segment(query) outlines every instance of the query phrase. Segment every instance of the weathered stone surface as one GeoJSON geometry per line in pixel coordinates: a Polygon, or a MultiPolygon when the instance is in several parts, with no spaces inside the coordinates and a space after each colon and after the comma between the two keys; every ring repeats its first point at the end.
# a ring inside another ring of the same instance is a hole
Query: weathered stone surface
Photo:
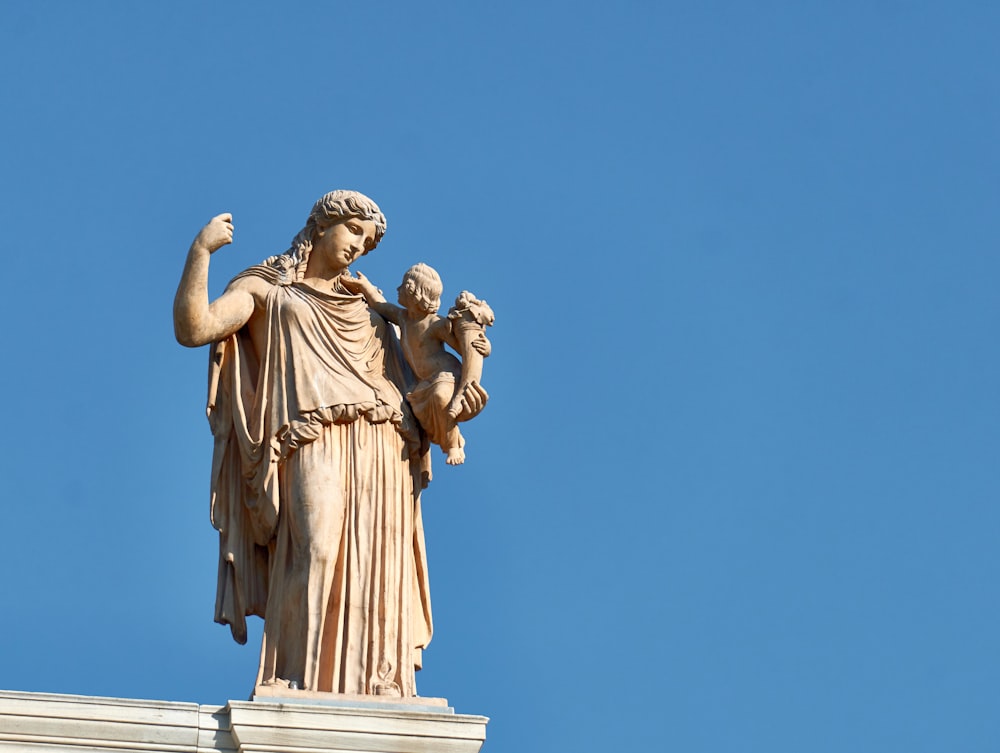
{"type": "Polygon", "coordinates": [[[462,292],[446,318],[437,316],[444,285],[435,269],[419,262],[407,271],[398,289],[398,306],[387,302],[380,290],[359,272],[357,277],[343,277],[341,283],[350,290],[362,294],[372,309],[401,329],[403,353],[415,376],[415,382],[405,395],[411,408],[432,442],[446,452],[448,465],[461,465],[465,459],[465,441],[457,425],[474,417],[484,408],[489,396],[481,385],[483,358],[489,355],[491,346],[485,335],[485,327],[494,324],[494,314],[490,307],[467,291],[462,292]],[[462,358],[461,362],[444,348],[451,346],[462,358]]]}
{"type": "Polygon", "coordinates": [[[207,297],[209,255],[233,241],[232,216],[220,214],[206,225],[192,243],[175,299],[174,318],[176,339],[188,347],[212,343],[208,415],[215,439],[212,484],[212,521],[221,534],[216,620],[231,626],[235,640],[245,642],[248,614],[266,618],[257,683],[290,689],[394,697],[416,696],[415,673],[433,631],[420,505],[420,492],[430,475],[427,444],[406,400],[405,365],[393,329],[343,284],[352,262],[376,247],[387,225],[379,207],[370,199],[354,191],[334,191],[319,199],[288,251],[238,275],[215,301],[207,297]]]}
{"type": "Polygon", "coordinates": [[[284,701],[231,701],[225,706],[202,706],[191,703],[0,691],[0,751],[33,751],[37,753],[65,753],[69,751],[142,751],[150,753],[255,753],[269,751],[288,753],[345,753],[353,750],[374,753],[477,753],[485,740],[486,717],[456,714],[446,705],[439,710],[428,710],[442,699],[338,700],[290,702],[284,701]]]}
{"type": "Polygon", "coordinates": [[[377,707],[372,703],[353,705],[342,703],[293,706],[256,702],[230,702],[231,730],[241,752],[281,749],[290,753],[337,751],[370,751],[374,753],[478,753],[485,738],[485,727],[488,720],[484,717],[377,707]]]}

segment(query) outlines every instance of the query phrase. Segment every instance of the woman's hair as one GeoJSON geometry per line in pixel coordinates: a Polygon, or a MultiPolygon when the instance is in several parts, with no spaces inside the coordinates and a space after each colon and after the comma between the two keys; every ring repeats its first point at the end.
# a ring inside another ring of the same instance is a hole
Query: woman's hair
{"type": "Polygon", "coordinates": [[[440,306],[440,298],[443,291],[443,283],[437,272],[427,264],[417,263],[408,269],[403,278],[402,287],[423,313],[430,314],[436,313],[440,306]]]}
{"type": "Polygon", "coordinates": [[[314,205],[303,229],[293,238],[290,248],[283,254],[269,258],[263,263],[280,270],[285,274],[294,269],[293,281],[299,281],[303,278],[317,230],[323,230],[351,218],[374,221],[375,225],[374,245],[381,241],[386,229],[386,221],[385,217],[375,202],[359,192],[347,190],[334,190],[321,197],[314,205]]]}

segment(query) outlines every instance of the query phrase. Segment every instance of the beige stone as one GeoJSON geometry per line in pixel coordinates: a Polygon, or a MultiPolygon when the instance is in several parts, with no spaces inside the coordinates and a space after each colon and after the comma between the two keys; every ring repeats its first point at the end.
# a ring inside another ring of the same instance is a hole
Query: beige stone
{"type": "Polygon", "coordinates": [[[221,534],[216,620],[230,625],[237,642],[246,641],[245,616],[255,614],[266,618],[257,683],[327,692],[398,696],[416,696],[414,673],[431,635],[431,617],[420,511],[420,492],[430,472],[418,425],[404,398],[404,365],[392,328],[371,314],[363,299],[338,283],[350,263],[377,245],[386,223],[375,202],[355,192],[335,191],[321,198],[288,252],[238,274],[218,300],[207,300],[208,255],[232,240],[232,217],[214,217],[193,242],[175,301],[175,328],[179,342],[191,346],[212,343],[208,411],[215,442],[212,481],[212,521],[221,534]]]}
{"type": "Polygon", "coordinates": [[[334,703],[341,702],[357,705],[373,704],[378,708],[397,707],[403,709],[420,709],[451,713],[455,710],[449,706],[447,699],[438,697],[417,696],[407,697],[386,697],[356,694],[333,694],[321,691],[291,690],[273,684],[256,686],[251,697],[253,701],[296,703],[320,701],[324,703],[334,703]]]}
{"type": "Polygon", "coordinates": [[[489,397],[481,385],[483,357],[490,355],[491,346],[483,330],[494,323],[494,314],[485,301],[480,301],[467,291],[463,291],[446,319],[437,315],[444,286],[438,273],[426,264],[421,263],[409,268],[398,289],[399,306],[388,303],[379,289],[359,272],[357,278],[345,277],[342,281],[347,288],[364,296],[370,306],[388,321],[400,327],[404,355],[415,376],[415,381],[406,396],[417,418],[433,442],[442,448],[450,465],[463,464],[465,443],[457,424],[480,414],[489,397]],[[445,349],[446,343],[462,356],[461,362],[445,349]]]}
{"type": "Polygon", "coordinates": [[[437,316],[414,324],[379,300],[365,277],[352,277],[349,264],[376,247],[386,228],[385,218],[374,201],[354,191],[334,191],[319,199],[288,251],[238,274],[219,298],[208,300],[209,256],[234,240],[232,215],[217,215],[202,229],[191,246],[174,302],[174,323],[178,342],[189,347],[211,344],[208,414],[215,441],[211,488],[211,516],[221,538],[215,621],[230,625],[235,640],[245,643],[247,614],[266,619],[256,686],[276,688],[282,695],[302,691],[403,698],[416,696],[415,673],[433,630],[420,506],[422,490],[430,479],[427,433],[436,441],[450,435],[449,462],[457,458],[462,443],[455,424],[481,412],[488,395],[479,385],[483,358],[491,349],[483,331],[494,317],[486,305],[465,292],[448,320],[437,316]],[[421,381],[447,372],[452,380],[447,390],[434,392],[424,428],[414,414],[415,394],[423,383],[411,385],[404,350],[421,381]],[[405,347],[384,317],[401,323],[405,347]],[[462,364],[442,349],[445,341],[463,356],[462,364]]]}

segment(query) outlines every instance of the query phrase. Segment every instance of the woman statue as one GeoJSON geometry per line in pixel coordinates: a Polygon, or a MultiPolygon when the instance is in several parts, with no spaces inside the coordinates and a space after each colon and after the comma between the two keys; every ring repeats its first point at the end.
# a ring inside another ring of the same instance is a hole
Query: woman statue
{"type": "Polygon", "coordinates": [[[191,246],[175,300],[174,317],[176,339],[189,348],[212,343],[208,412],[215,441],[211,488],[213,525],[220,531],[220,562],[215,621],[229,624],[237,642],[246,642],[246,614],[263,616],[265,624],[257,684],[336,693],[415,696],[415,673],[432,630],[419,494],[429,478],[428,443],[403,396],[410,378],[392,327],[343,284],[352,262],[375,248],[385,232],[386,220],[374,201],[355,191],[334,191],[319,199],[288,251],[240,273],[214,302],[207,298],[209,255],[233,240],[232,216],[219,214],[202,229],[191,246]]]}

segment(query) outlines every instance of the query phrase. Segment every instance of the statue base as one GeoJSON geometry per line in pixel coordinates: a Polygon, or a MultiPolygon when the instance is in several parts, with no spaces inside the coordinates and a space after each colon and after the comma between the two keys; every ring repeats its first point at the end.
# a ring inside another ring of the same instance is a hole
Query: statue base
{"type": "Polygon", "coordinates": [[[256,685],[251,697],[252,701],[299,704],[315,704],[345,707],[396,708],[403,710],[421,710],[454,714],[454,709],[448,705],[447,699],[432,697],[409,697],[344,694],[317,691],[301,690],[272,685],[256,685]]]}
{"type": "Polygon", "coordinates": [[[456,714],[443,698],[387,698],[316,693],[314,698],[302,697],[309,692],[272,689],[294,697],[257,697],[250,701],[231,701],[224,706],[55,694],[0,691],[0,751],[36,751],[40,753],[63,753],[67,751],[142,751],[152,753],[256,753],[279,750],[283,753],[340,753],[347,750],[374,753],[478,753],[485,739],[487,717],[456,714]]]}

